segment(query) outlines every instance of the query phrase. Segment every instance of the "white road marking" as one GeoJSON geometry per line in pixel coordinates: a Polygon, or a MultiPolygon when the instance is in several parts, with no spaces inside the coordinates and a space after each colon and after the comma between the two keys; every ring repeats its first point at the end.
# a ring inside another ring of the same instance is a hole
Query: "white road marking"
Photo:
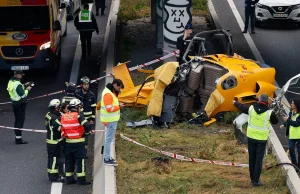
{"type": "MultiPolygon", "coordinates": [[[[247,33],[245,33],[243,34],[249,46],[257,61],[261,61],[260,62],[265,64],[265,63],[251,36],[247,33]]],[[[241,30],[241,33],[244,29],[244,22],[235,5],[233,1],[234,0],[227,0],[228,3],[234,15],[241,30]]],[[[284,104],[286,104],[290,106],[290,104],[287,100],[285,96],[283,96],[282,100],[284,103],[283,106],[287,113],[289,112],[289,107],[288,107],[285,105],[284,104]]],[[[275,83],[275,84],[277,88],[280,88],[276,80],[275,83]]],[[[275,93],[277,95],[279,94],[279,90],[276,90],[275,93]]]]}
{"type": "Polygon", "coordinates": [[[51,190],[51,194],[61,194],[62,192],[63,183],[52,183],[51,190]]]}

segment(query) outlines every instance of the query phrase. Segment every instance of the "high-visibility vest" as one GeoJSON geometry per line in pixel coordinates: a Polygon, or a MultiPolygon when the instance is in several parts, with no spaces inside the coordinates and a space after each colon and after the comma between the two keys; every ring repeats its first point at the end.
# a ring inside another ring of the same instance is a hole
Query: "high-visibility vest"
{"type": "Polygon", "coordinates": [[[25,90],[25,92],[23,96],[19,96],[16,90],[19,85],[21,85],[24,91],[24,89],[25,89],[23,84],[21,84],[21,82],[17,80],[10,80],[8,83],[7,89],[9,93],[10,97],[12,101],[18,101],[22,98],[25,98],[28,94],[28,90],[25,90]]]}
{"type": "Polygon", "coordinates": [[[88,10],[83,10],[79,12],[79,22],[92,22],[92,12],[91,12],[88,10]]]}
{"type": "Polygon", "coordinates": [[[117,97],[107,88],[105,88],[102,93],[101,105],[100,116],[100,121],[103,122],[114,122],[119,121],[120,117],[120,108],[118,111],[114,112],[107,112],[106,108],[109,108],[113,106],[119,106],[119,101],[117,97]],[[111,94],[111,95],[113,98],[113,104],[111,105],[107,105],[110,107],[106,107],[104,103],[104,95],[107,94],[111,94]]]}
{"type": "Polygon", "coordinates": [[[251,105],[248,112],[249,117],[248,118],[247,137],[257,140],[267,140],[270,130],[270,118],[272,111],[273,110],[269,110],[261,114],[257,114],[257,113],[254,109],[253,105],[251,105]]]}
{"type": "MultiPolygon", "coordinates": [[[[297,127],[289,126],[289,139],[300,139],[300,127],[297,127]]],[[[294,121],[296,121],[296,120],[299,115],[298,113],[294,115],[294,117],[293,115],[291,119],[294,121]]]]}
{"type": "Polygon", "coordinates": [[[67,143],[69,139],[79,139],[84,141],[83,135],[84,131],[84,127],[82,126],[81,125],[78,120],[78,112],[70,112],[63,114],[61,118],[62,132],[62,136],[68,139],[66,141],[67,143]]]}

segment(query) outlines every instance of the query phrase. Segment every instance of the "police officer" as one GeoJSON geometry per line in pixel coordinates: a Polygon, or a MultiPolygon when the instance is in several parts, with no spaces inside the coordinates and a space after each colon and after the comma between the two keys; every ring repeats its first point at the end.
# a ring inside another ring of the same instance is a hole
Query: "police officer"
{"type": "Polygon", "coordinates": [[[85,147],[85,139],[84,137],[90,133],[90,126],[89,122],[85,119],[83,115],[80,111],[82,104],[80,100],[75,98],[70,101],[69,108],[70,112],[63,114],[61,118],[62,132],[63,137],[66,139],[65,155],[66,181],[67,184],[72,184],[76,183],[74,177],[75,163],[76,165],[77,184],[87,185],[91,183],[86,181],[86,168],[85,163],[86,165],[85,158],[86,154],[85,147]]]}
{"type": "MultiPolygon", "coordinates": [[[[185,30],[183,35],[177,38],[176,48],[180,51],[179,55],[179,59],[178,57],[177,60],[179,63],[180,64],[184,63],[183,58],[185,52],[190,41],[192,37],[191,36],[193,28],[192,24],[191,23],[187,23],[185,27],[185,30]]],[[[189,59],[187,58],[186,60],[188,61],[189,59]]]]}
{"type": "MultiPolygon", "coordinates": [[[[95,95],[89,89],[90,80],[88,77],[84,76],[85,77],[82,77],[80,81],[81,83],[81,88],[76,91],[75,93],[75,97],[80,100],[83,104],[83,114],[86,120],[90,122],[91,125],[93,125],[95,121],[95,116],[96,100],[95,95]]],[[[85,146],[87,152],[88,146],[88,137],[86,137],[85,146]]]]}
{"type": "Polygon", "coordinates": [[[100,15],[99,14],[99,10],[101,7],[101,16],[105,15],[104,12],[106,7],[105,4],[105,0],[95,0],[96,10],[96,16],[100,15]]]}
{"type": "Polygon", "coordinates": [[[63,163],[61,159],[61,145],[60,145],[62,141],[61,133],[60,112],[60,102],[58,99],[55,99],[51,100],[48,107],[49,107],[49,112],[46,114],[45,119],[45,124],[47,131],[47,135],[46,142],[47,144],[48,162],[47,166],[48,170],[48,177],[51,182],[64,182],[64,180],[63,179],[59,177],[59,174],[63,175],[64,174],[63,167],[63,163]]]}
{"type": "Polygon", "coordinates": [[[66,88],[65,90],[66,96],[63,97],[61,101],[62,106],[61,107],[61,112],[64,113],[68,112],[67,105],[69,104],[71,100],[75,98],[74,95],[74,94],[76,90],[76,84],[70,82],[66,82],[66,88]]]}
{"type": "Polygon", "coordinates": [[[270,129],[271,124],[277,124],[278,120],[277,116],[269,109],[268,104],[268,96],[262,93],[259,97],[259,102],[256,104],[249,107],[233,100],[234,105],[242,112],[249,115],[248,120],[247,134],[248,140],[249,162],[249,167],[251,182],[253,186],[261,186],[262,184],[260,181],[260,176],[262,169],[262,164],[266,148],[267,140],[269,135],[270,129]]]}
{"type": "Polygon", "coordinates": [[[259,0],[245,0],[245,22],[244,31],[241,33],[247,33],[249,23],[249,19],[251,19],[251,33],[255,34],[254,25],[255,27],[255,4],[259,2],[259,0]]]}
{"type": "Polygon", "coordinates": [[[85,59],[87,53],[89,57],[91,53],[91,42],[92,34],[95,29],[96,32],[98,36],[99,32],[99,31],[97,23],[95,18],[92,12],[90,11],[89,10],[89,4],[84,4],[83,9],[83,10],[79,12],[74,21],[74,24],[77,29],[80,33],[81,44],[82,50],[82,58],[85,59]]]}
{"type": "MultiPolygon", "coordinates": [[[[17,128],[23,128],[25,120],[25,116],[27,103],[27,98],[28,94],[32,87],[31,87],[30,83],[27,83],[23,85],[21,82],[21,80],[23,76],[23,71],[17,70],[15,71],[14,72],[14,76],[9,80],[7,88],[9,94],[12,102],[13,112],[14,110],[15,120],[14,127],[17,128]]],[[[15,130],[15,143],[18,144],[26,144],[29,142],[22,139],[22,131],[20,130],[15,130]]]]}

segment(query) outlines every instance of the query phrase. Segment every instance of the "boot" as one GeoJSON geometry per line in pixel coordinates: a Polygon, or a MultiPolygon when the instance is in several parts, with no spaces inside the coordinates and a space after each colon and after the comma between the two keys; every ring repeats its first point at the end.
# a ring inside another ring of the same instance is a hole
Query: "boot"
{"type": "Polygon", "coordinates": [[[77,184],[80,185],[90,185],[91,183],[91,182],[86,181],[85,177],[80,177],[78,178],[77,179],[77,184]]]}
{"type": "Polygon", "coordinates": [[[26,141],[21,138],[19,139],[15,138],[15,143],[18,144],[26,144],[29,142],[27,141],[26,141]]]}
{"type": "Polygon", "coordinates": [[[66,180],[62,177],[56,179],[52,179],[49,181],[53,182],[57,182],[64,183],[65,181],[66,180]]]}
{"type": "Polygon", "coordinates": [[[76,182],[77,181],[73,178],[75,177],[67,177],[65,181],[66,184],[75,184],[76,182]]]}

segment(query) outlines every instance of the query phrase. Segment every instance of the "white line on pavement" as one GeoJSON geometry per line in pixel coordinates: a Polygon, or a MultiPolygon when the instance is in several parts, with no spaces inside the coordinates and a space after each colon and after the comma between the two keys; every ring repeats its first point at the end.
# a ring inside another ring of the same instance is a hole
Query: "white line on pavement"
{"type": "Polygon", "coordinates": [[[62,193],[62,189],[63,183],[52,183],[51,190],[51,194],[61,194],[62,193]]]}
{"type": "MultiPolygon", "coordinates": [[[[75,83],[76,85],[77,81],[80,67],[81,55],[81,45],[80,36],[79,34],[78,38],[75,52],[72,66],[70,78],[70,82],[75,83]]],[[[89,10],[92,11],[93,3],[89,3],[89,10]]]]}
{"type": "MultiPolygon", "coordinates": [[[[251,36],[247,33],[244,33],[244,36],[250,48],[256,59],[256,60],[260,61],[260,62],[265,64],[265,63],[251,36]]],[[[241,33],[244,29],[244,24],[243,20],[236,7],[233,1],[234,0],[227,0],[228,3],[234,15],[241,30],[241,33]]],[[[284,104],[286,104],[290,105],[285,96],[284,96],[282,100],[283,100],[284,104]]],[[[285,105],[283,105],[287,113],[288,111],[289,113],[289,107],[288,107],[285,105]]],[[[279,86],[277,82],[275,80],[275,84],[279,89],[279,86]]],[[[276,95],[278,95],[279,90],[276,90],[276,95]]]]}

